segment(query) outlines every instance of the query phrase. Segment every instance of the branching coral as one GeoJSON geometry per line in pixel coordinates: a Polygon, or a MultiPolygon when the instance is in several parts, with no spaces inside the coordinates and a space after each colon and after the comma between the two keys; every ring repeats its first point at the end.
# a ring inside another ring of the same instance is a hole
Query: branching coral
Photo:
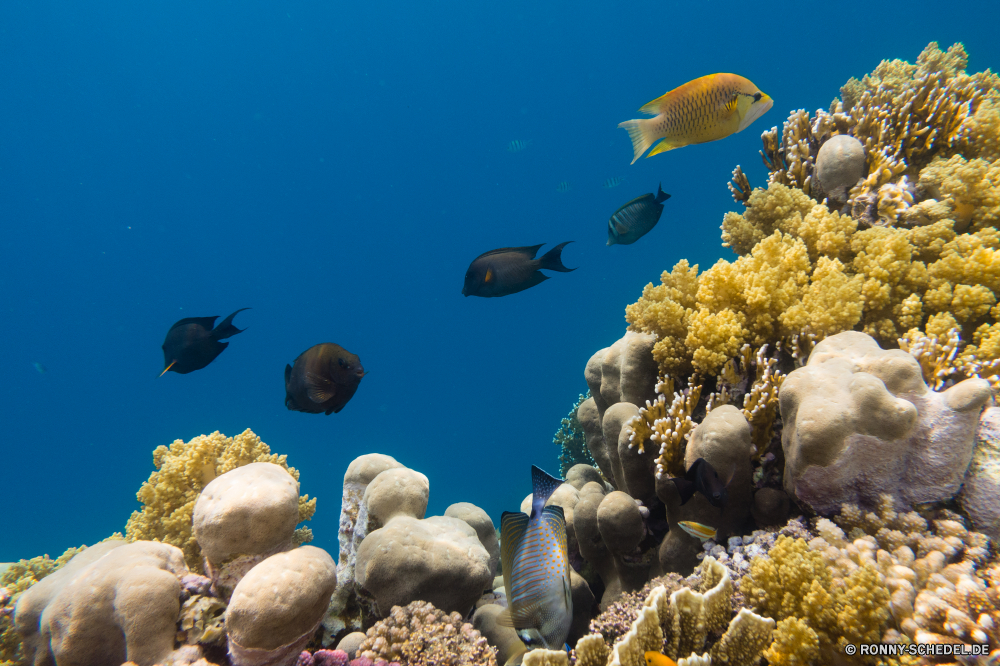
{"type": "Polygon", "coordinates": [[[659,456],[656,463],[658,476],[667,473],[672,476],[684,476],[684,448],[696,424],[691,417],[700,399],[702,386],[696,382],[696,377],[692,377],[692,385],[674,394],[670,406],[666,408],[666,395],[659,390],[667,390],[673,387],[673,382],[660,382],[657,386],[658,394],[655,402],[647,404],[627,426],[630,430],[630,447],[638,446],[640,452],[644,452],[644,442],[648,441],[659,446],[659,456]]]}
{"type": "Polygon", "coordinates": [[[587,393],[579,396],[567,416],[561,420],[560,427],[552,440],[559,448],[560,475],[565,478],[566,474],[570,468],[577,464],[586,464],[596,467],[596,464],[587,447],[586,442],[585,432],[576,415],[579,406],[591,396],[589,390],[587,393]]]}
{"type": "MultiPolygon", "coordinates": [[[[193,535],[192,522],[194,504],[205,485],[221,474],[254,462],[270,462],[284,467],[297,481],[300,473],[286,464],[287,456],[272,454],[269,447],[248,429],[235,437],[227,437],[217,432],[196,437],[189,441],[176,440],[168,447],[160,445],[152,452],[155,470],[137,492],[137,499],[144,505],[142,509],[133,513],[126,526],[127,540],[154,540],[175,545],[183,550],[188,566],[194,571],[200,571],[202,566],[200,549],[193,535]]],[[[301,521],[309,520],[314,513],[316,500],[305,496],[299,498],[299,517],[301,521]]],[[[311,540],[311,533],[306,529],[299,529],[296,534],[297,540],[303,543],[311,540]]]]}
{"type": "Polygon", "coordinates": [[[926,335],[917,329],[912,329],[898,341],[900,348],[914,356],[920,364],[925,382],[934,390],[942,390],[970,377],[979,377],[989,381],[994,389],[1000,391],[1000,324],[983,325],[975,332],[974,343],[963,347],[959,329],[955,327],[948,329],[943,336],[926,335]]]}
{"type": "Polygon", "coordinates": [[[830,554],[801,539],[780,537],[767,558],[759,557],[753,560],[750,573],[741,580],[741,589],[748,603],[766,616],[779,620],[798,618],[801,623],[783,623],[776,637],[779,646],[792,644],[796,638],[782,634],[786,632],[809,636],[802,628],[802,622],[817,636],[819,655],[842,654],[845,644],[879,641],[889,618],[889,593],[872,557],[857,556],[861,564],[849,559],[837,550],[835,562],[840,568],[831,567],[830,554]]]}
{"type": "Polygon", "coordinates": [[[367,631],[367,637],[358,648],[358,656],[373,660],[380,659],[397,662],[403,666],[464,666],[471,664],[486,666],[496,666],[496,650],[487,643],[486,639],[456,612],[448,614],[423,601],[415,601],[404,607],[394,606],[387,618],[378,622],[367,631]]]}

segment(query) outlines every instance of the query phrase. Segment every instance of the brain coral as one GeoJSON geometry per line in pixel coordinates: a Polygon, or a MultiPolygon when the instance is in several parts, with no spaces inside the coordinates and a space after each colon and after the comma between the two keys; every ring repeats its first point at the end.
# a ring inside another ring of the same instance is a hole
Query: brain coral
{"type": "Polygon", "coordinates": [[[464,666],[472,664],[479,666],[496,666],[496,652],[472,625],[463,621],[462,616],[456,612],[447,614],[427,602],[415,601],[404,607],[393,606],[388,617],[378,622],[367,631],[367,637],[358,648],[358,656],[372,660],[381,659],[398,662],[402,666],[464,666]]]}
{"type": "MultiPolygon", "coordinates": [[[[219,475],[254,462],[268,462],[284,467],[297,481],[300,473],[287,465],[285,455],[272,454],[269,447],[248,429],[235,437],[227,437],[217,431],[209,435],[201,435],[187,442],[177,439],[168,447],[161,445],[153,451],[153,461],[156,468],[137,493],[137,498],[143,505],[142,509],[133,513],[126,526],[126,538],[131,541],[140,540],[154,540],[175,545],[184,552],[187,564],[193,571],[202,571],[201,551],[193,534],[192,524],[194,505],[204,487],[219,475]]],[[[310,499],[307,495],[299,498],[299,521],[310,520],[315,510],[316,498],[310,499]]],[[[311,541],[311,533],[306,529],[297,531],[299,542],[311,541]]]]}

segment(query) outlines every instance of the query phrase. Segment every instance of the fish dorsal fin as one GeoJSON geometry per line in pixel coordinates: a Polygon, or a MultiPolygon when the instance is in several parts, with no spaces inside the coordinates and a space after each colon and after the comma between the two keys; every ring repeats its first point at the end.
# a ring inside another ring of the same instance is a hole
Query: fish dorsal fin
{"type": "Polygon", "coordinates": [[[544,243],[533,246],[509,247],[500,248],[486,252],[479,256],[477,259],[493,255],[505,253],[510,253],[525,254],[530,259],[534,259],[538,251],[544,244],[544,243]]]}
{"type": "Polygon", "coordinates": [[[661,108],[667,97],[674,91],[671,91],[647,103],[638,110],[641,112],[650,115],[658,115],[662,112],[661,108]]]}
{"type": "Polygon", "coordinates": [[[320,404],[324,403],[333,397],[333,388],[330,381],[312,372],[307,372],[304,378],[304,382],[306,386],[309,399],[315,403],[320,404]]]}
{"type": "Polygon", "coordinates": [[[509,600],[512,583],[512,569],[515,556],[520,547],[528,526],[529,516],[521,512],[503,512],[501,519],[501,543],[502,547],[501,558],[505,586],[509,600]]]}
{"type": "Polygon", "coordinates": [[[541,512],[542,508],[555,490],[563,483],[562,479],[556,478],[533,465],[532,470],[532,516],[536,515],[541,512]]]}
{"type": "Polygon", "coordinates": [[[619,235],[627,233],[628,229],[625,225],[620,222],[616,220],[614,223],[616,230],[619,235]]]}
{"type": "Polygon", "coordinates": [[[185,318],[178,321],[170,328],[172,329],[182,326],[194,324],[202,327],[209,331],[213,329],[218,316],[211,317],[199,317],[185,318]]]}

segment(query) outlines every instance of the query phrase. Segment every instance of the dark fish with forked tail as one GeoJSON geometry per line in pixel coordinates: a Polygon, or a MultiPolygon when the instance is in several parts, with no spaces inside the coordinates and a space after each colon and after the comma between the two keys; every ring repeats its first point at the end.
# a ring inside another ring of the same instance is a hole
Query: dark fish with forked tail
{"type": "Polygon", "coordinates": [[[330,414],[339,412],[354,395],[362,378],[366,374],[358,356],[333,343],[321,343],[310,348],[296,358],[293,365],[287,365],[285,370],[286,406],[289,410],[305,412],[330,414]]]}
{"type": "Polygon", "coordinates": [[[527,648],[561,649],[566,641],[573,617],[573,611],[566,529],[563,509],[558,506],[544,506],[547,500],[563,481],[548,474],[536,466],[532,466],[532,507],[530,516],[520,512],[504,512],[501,517],[501,558],[508,609],[496,618],[499,624],[513,627],[527,648]]]}
{"type": "Polygon", "coordinates": [[[169,330],[162,346],[165,360],[165,367],[161,376],[169,370],[181,374],[186,374],[204,368],[214,360],[229,344],[219,341],[245,331],[236,327],[231,323],[237,313],[250,308],[242,308],[229,315],[217,327],[214,322],[219,316],[187,318],[177,321],[169,330]]]}
{"type": "Polygon", "coordinates": [[[557,245],[539,258],[535,259],[536,252],[545,244],[533,246],[501,248],[482,254],[471,263],[467,271],[462,292],[464,296],[497,297],[505,296],[525,290],[550,278],[538,269],[568,272],[575,270],[564,266],[561,260],[562,249],[572,241],[568,241],[557,245]]]}
{"type": "Polygon", "coordinates": [[[713,506],[720,508],[724,507],[728,498],[727,482],[722,481],[710,463],[703,458],[698,458],[687,470],[684,477],[671,478],[677,488],[681,498],[681,505],[685,504],[696,492],[701,492],[713,506]]]}
{"type": "Polygon", "coordinates": [[[619,244],[625,245],[634,243],[653,228],[659,220],[663,210],[663,203],[672,195],[662,192],[662,186],[658,186],[658,191],[656,195],[649,193],[636,198],[623,205],[610,217],[608,225],[608,246],[619,244]]]}

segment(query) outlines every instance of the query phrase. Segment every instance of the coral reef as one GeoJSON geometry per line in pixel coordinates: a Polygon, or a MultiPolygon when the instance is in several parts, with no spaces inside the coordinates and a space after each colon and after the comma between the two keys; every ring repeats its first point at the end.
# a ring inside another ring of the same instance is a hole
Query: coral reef
{"type": "MultiPolygon", "coordinates": [[[[660,652],[674,659],[686,659],[704,650],[703,659],[740,666],[750,666],[758,661],[760,655],[770,642],[774,622],[743,609],[734,615],[732,604],[733,587],[728,569],[707,556],[692,582],[697,581],[697,590],[690,587],[680,587],[669,592],[666,586],[654,586],[639,607],[634,607],[627,617],[633,616],[630,626],[614,643],[608,663],[612,665],[639,666],[645,664],[644,652],[648,650],[660,652]]],[[[578,663],[600,663],[607,650],[607,636],[593,633],[577,642],[575,653],[578,663]]],[[[613,620],[616,634],[620,631],[622,604],[610,611],[619,615],[613,620]]],[[[677,581],[671,580],[669,586],[674,587],[677,581]]]]}
{"type": "MultiPolygon", "coordinates": [[[[721,261],[702,274],[683,261],[661,277],[661,286],[647,285],[640,299],[625,310],[630,329],[657,335],[654,356],[664,374],[680,378],[696,371],[708,378],[744,345],[787,344],[808,325],[817,339],[857,327],[888,346],[912,328],[937,333],[958,324],[967,340],[980,327],[996,323],[998,244],[996,227],[1000,220],[1000,174],[996,146],[1000,144],[1000,79],[991,73],[965,74],[966,55],[960,44],[944,53],[931,43],[913,66],[900,61],[883,62],[872,75],[848,83],[829,112],[793,111],[780,134],[777,127],[762,135],[765,163],[772,172],[767,188],[750,191],[741,171],[734,172],[733,196],[747,207],[744,213],[728,213],[723,220],[723,242],[741,257],[734,262],[721,261]]],[[[998,358],[994,351],[981,360],[988,363],[998,358]]]]}
{"type": "Polygon", "coordinates": [[[973,377],[939,393],[930,391],[924,383],[918,361],[902,350],[883,350],[864,333],[849,331],[827,338],[815,346],[807,364],[789,374],[781,390],[782,440],[785,459],[784,484],[789,494],[816,512],[830,514],[846,502],[875,506],[881,493],[890,493],[903,505],[948,500],[958,492],[972,457],[974,435],[982,408],[991,398],[991,389],[987,381],[973,377]]]}
{"type": "Polygon", "coordinates": [[[414,601],[404,606],[394,606],[385,619],[379,621],[367,631],[367,637],[358,648],[358,655],[372,660],[381,659],[398,662],[404,666],[465,666],[471,664],[486,666],[497,666],[496,652],[471,624],[464,622],[461,614],[455,612],[448,614],[425,601],[414,601]]]}
{"type": "Polygon", "coordinates": [[[561,420],[560,428],[554,436],[553,443],[559,447],[559,463],[560,475],[565,477],[571,467],[577,464],[596,465],[594,460],[587,447],[585,431],[577,416],[577,412],[581,404],[591,397],[589,391],[585,394],[581,394],[566,417],[561,420]]]}
{"type": "MultiPolygon", "coordinates": [[[[201,435],[187,442],[177,439],[169,447],[159,446],[153,451],[153,462],[156,469],[141,487],[136,497],[143,506],[141,510],[133,513],[126,526],[127,540],[154,540],[175,545],[184,552],[187,564],[192,570],[201,571],[202,555],[193,531],[192,520],[195,502],[203,489],[215,478],[236,468],[256,462],[269,462],[284,468],[297,481],[300,473],[286,464],[286,456],[272,454],[269,447],[248,429],[239,435],[229,438],[216,431],[210,435],[201,435]]],[[[315,511],[315,500],[305,496],[298,499],[299,521],[309,520],[315,511]]],[[[303,543],[312,539],[307,529],[298,533],[298,542],[303,543]]]]}

